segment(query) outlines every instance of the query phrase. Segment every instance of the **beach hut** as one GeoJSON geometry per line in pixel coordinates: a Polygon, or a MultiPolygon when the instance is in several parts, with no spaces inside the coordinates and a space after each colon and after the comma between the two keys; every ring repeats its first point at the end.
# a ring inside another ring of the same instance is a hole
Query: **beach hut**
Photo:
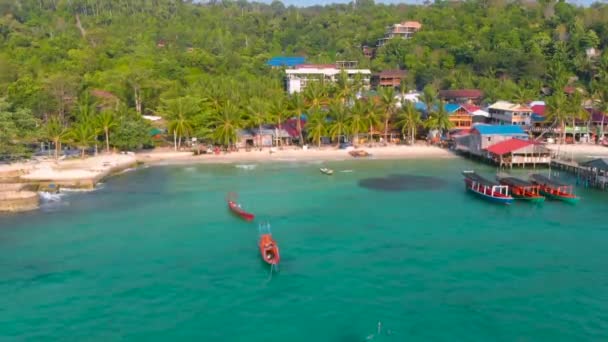
{"type": "Polygon", "coordinates": [[[488,158],[501,166],[510,167],[512,168],[515,165],[525,166],[531,164],[535,166],[538,164],[549,165],[551,161],[551,151],[539,143],[532,140],[524,140],[516,138],[511,138],[489,146],[485,149],[488,153],[488,158]]]}
{"type": "Polygon", "coordinates": [[[598,158],[579,164],[583,167],[586,168],[588,172],[586,172],[582,175],[585,181],[592,184],[587,184],[603,189],[607,189],[608,179],[608,158],[598,158]]]}

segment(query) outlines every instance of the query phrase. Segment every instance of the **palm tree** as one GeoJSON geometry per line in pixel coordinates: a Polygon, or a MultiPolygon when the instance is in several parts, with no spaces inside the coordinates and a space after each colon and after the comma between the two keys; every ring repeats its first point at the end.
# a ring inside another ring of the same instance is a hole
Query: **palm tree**
{"type": "Polygon", "coordinates": [[[85,156],[85,150],[96,142],[98,132],[92,122],[87,120],[83,120],[74,125],[70,130],[69,135],[70,140],[81,150],[81,157],[84,158],[85,156]]]}
{"type": "Polygon", "coordinates": [[[306,124],[308,134],[308,138],[312,140],[320,149],[321,145],[321,138],[327,135],[327,128],[326,117],[324,113],[317,109],[316,109],[311,112],[308,122],[306,124]]]}
{"type": "Polygon", "coordinates": [[[289,108],[292,113],[296,118],[297,129],[299,137],[299,142],[301,146],[304,142],[302,131],[301,122],[301,117],[305,110],[305,104],[303,96],[299,93],[295,93],[291,95],[289,103],[289,108]]]}
{"type": "Polygon", "coordinates": [[[437,93],[435,89],[430,85],[426,85],[423,90],[422,99],[427,108],[426,112],[429,117],[433,110],[433,105],[436,99],[437,95],[437,93]]]}
{"type": "Polygon", "coordinates": [[[445,103],[440,100],[437,104],[433,106],[434,108],[427,120],[426,125],[428,129],[435,129],[439,130],[442,135],[446,131],[453,127],[453,123],[450,120],[449,115],[445,109],[445,103]]]}
{"type": "Polygon", "coordinates": [[[336,83],[336,96],[342,103],[346,103],[350,99],[353,94],[354,90],[354,84],[350,79],[348,74],[342,69],[338,75],[336,83]]]}
{"type": "Polygon", "coordinates": [[[56,115],[52,117],[50,117],[46,124],[44,129],[44,133],[45,137],[53,141],[55,148],[55,159],[57,159],[59,151],[61,148],[61,144],[66,141],[69,137],[69,130],[56,115]]]}
{"type": "Polygon", "coordinates": [[[304,97],[306,106],[310,109],[316,108],[319,109],[326,104],[327,100],[327,90],[323,82],[324,81],[309,81],[304,91],[304,97]]]}
{"type": "Polygon", "coordinates": [[[367,126],[369,130],[369,141],[371,145],[373,137],[372,138],[374,127],[380,125],[380,119],[378,107],[376,105],[373,101],[366,101],[364,109],[365,107],[364,117],[367,126]]]}
{"type": "Polygon", "coordinates": [[[348,117],[348,130],[352,133],[353,137],[353,143],[358,142],[358,137],[359,133],[366,130],[367,128],[365,117],[366,109],[366,104],[361,100],[356,100],[353,107],[350,110],[350,114],[348,117]]]}
{"type": "Polygon", "coordinates": [[[348,122],[348,118],[346,109],[343,103],[339,102],[334,102],[330,105],[329,112],[329,117],[331,118],[331,122],[329,126],[329,133],[331,138],[337,140],[338,147],[340,144],[340,137],[343,135],[348,133],[349,129],[348,122]]]}
{"type": "Polygon", "coordinates": [[[564,142],[566,133],[565,126],[565,122],[568,120],[569,116],[567,108],[567,100],[564,92],[558,91],[548,98],[546,104],[547,119],[555,122],[560,124],[561,130],[561,139],[560,144],[564,142]]]}
{"type": "Polygon", "coordinates": [[[384,136],[386,141],[388,142],[388,128],[389,122],[392,117],[394,113],[395,105],[397,101],[393,87],[383,87],[380,91],[380,106],[382,110],[383,114],[384,124],[384,136]]]}
{"type": "Polygon", "coordinates": [[[521,86],[517,88],[517,89],[513,99],[516,103],[521,104],[526,104],[534,98],[534,96],[531,90],[524,87],[525,86],[521,86]]]}
{"type": "Polygon", "coordinates": [[[220,109],[211,115],[209,123],[209,127],[213,129],[213,139],[217,142],[225,146],[229,146],[236,143],[238,132],[244,125],[244,121],[242,116],[238,107],[229,101],[228,101],[219,108],[220,109]]]}
{"type": "Polygon", "coordinates": [[[409,137],[409,141],[413,144],[415,140],[416,133],[418,126],[422,124],[421,116],[412,103],[406,100],[402,101],[401,112],[398,116],[399,120],[396,124],[401,127],[401,131],[404,137],[407,131],[409,137]]]}
{"type": "Polygon", "coordinates": [[[159,113],[167,119],[169,120],[168,127],[169,131],[173,134],[174,140],[174,149],[177,151],[181,146],[182,137],[188,137],[192,132],[192,117],[200,112],[201,110],[197,99],[187,96],[174,99],[165,99],[161,100],[161,106],[159,109],[159,113]]]}
{"type": "Polygon", "coordinates": [[[259,98],[253,98],[249,106],[247,107],[248,117],[247,117],[250,124],[258,128],[258,147],[262,146],[261,135],[262,129],[262,125],[268,121],[268,109],[265,101],[259,98]]]}
{"type": "Polygon", "coordinates": [[[277,123],[278,133],[277,142],[278,146],[281,146],[281,140],[280,136],[282,129],[282,123],[285,118],[288,114],[288,108],[283,96],[277,96],[272,104],[270,108],[270,117],[277,123]]]}
{"type": "Polygon", "coordinates": [[[102,129],[104,133],[105,137],[106,147],[106,151],[108,154],[110,150],[109,148],[110,144],[109,143],[109,138],[110,130],[118,126],[118,121],[117,123],[115,112],[108,110],[103,110],[97,118],[97,123],[98,127],[102,129]]]}
{"type": "Polygon", "coordinates": [[[575,93],[570,96],[568,100],[568,107],[572,121],[573,125],[573,139],[574,139],[576,123],[577,120],[588,120],[590,116],[589,112],[583,108],[583,95],[579,91],[575,91],[575,93]]]}

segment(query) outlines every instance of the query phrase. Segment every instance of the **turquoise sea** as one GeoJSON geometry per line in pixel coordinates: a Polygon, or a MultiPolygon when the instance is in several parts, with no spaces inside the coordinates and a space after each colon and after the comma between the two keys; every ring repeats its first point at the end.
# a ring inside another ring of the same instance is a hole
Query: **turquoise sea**
{"type": "Polygon", "coordinates": [[[553,201],[538,205],[519,203],[506,207],[484,202],[465,192],[460,171],[473,168],[490,177],[496,169],[462,159],[309,163],[288,162],[250,166],[220,165],[170,166],[145,168],[111,178],[94,193],[68,193],[56,201],[47,201],[39,212],[0,217],[0,340],[8,341],[401,341],[608,341],[608,221],[606,211],[608,193],[577,188],[583,200],[575,206],[553,201]],[[280,272],[271,274],[259,257],[257,223],[247,223],[229,214],[224,199],[228,192],[239,192],[241,204],[257,215],[256,222],[269,221],[282,253],[280,272]],[[365,188],[366,178],[380,178],[370,183],[386,185],[388,175],[430,176],[436,178],[407,180],[398,192],[365,188]],[[333,176],[323,176],[317,169],[326,165],[337,171],[333,176]]]}

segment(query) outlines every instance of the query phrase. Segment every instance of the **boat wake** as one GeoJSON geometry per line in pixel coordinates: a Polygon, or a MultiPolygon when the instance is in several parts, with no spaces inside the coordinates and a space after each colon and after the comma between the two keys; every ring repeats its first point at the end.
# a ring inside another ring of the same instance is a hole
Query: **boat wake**
{"type": "Polygon", "coordinates": [[[351,173],[354,171],[352,170],[342,170],[339,172],[346,173],[351,173]]]}
{"type": "Polygon", "coordinates": [[[235,165],[236,168],[246,170],[252,170],[256,168],[257,166],[257,164],[239,164],[235,165]]]}

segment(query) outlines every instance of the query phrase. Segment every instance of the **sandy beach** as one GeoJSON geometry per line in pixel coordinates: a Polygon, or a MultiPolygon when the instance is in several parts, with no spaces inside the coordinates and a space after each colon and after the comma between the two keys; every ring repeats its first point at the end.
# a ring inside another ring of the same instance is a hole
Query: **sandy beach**
{"type": "MultiPolygon", "coordinates": [[[[193,155],[189,152],[159,151],[144,152],[136,154],[138,162],[155,165],[202,163],[224,163],[302,161],[319,160],[327,161],[334,160],[345,160],[356,159],[350,155],[348,150],[332,148],[312,149],[303,149],[298,147],[290,146],[283,149],[274,149],[272,154],[269,149],[245,151],[241,150],[237,152],[223,153],[217,155],[213,154],[193,155]]],[[[372,155],[361,159],[409,159],[432,158],[452,158],[457,157],[448,150],[433,146],[419,145],[411,146],[392,146],[368,148],[361,148],[372,155]]]]}

